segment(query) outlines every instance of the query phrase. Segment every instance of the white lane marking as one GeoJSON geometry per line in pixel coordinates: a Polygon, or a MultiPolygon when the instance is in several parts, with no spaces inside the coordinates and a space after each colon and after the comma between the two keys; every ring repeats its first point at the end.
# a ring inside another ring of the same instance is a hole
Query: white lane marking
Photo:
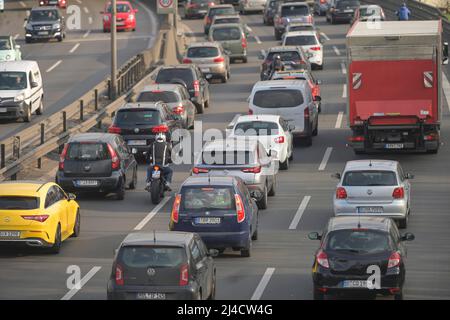
{"type": "Polygon", "coordinates": [[[341,70],[344,75],[348,73],[347,72],[346,67],[344,62],[341,62],[341,70]]]}
{"type": "Polygon", "coordinates": [[[255,35],[254,37],[256,41],[258,44],[262,44],[261,40],[260,40],[259,36],[255,35]]]}
{"type": "Polygon", "coordinates": [[[89,30],[83,35],[83,39],[84,38],[88,37],[91,32],[91,30],[89,30]]]}
{"type": "Polygon", "coordinates": [[[75,46],[68,52],[73,53],[80,45],[80,43],[79,43],[75,44],[75,46]]]}
{"type": "Polygon", "coordinates": [[[343,118],[343,114],[345,114],[341,111],[340,113],[339,111],[336,122],[335,127],[337,129],[341,128],[343,118]]]}
{"type": "Polygon", "coordinates": [[[321,32],[321,35],[328,41],[331,39],[323,32],[321,32]]]}
{"type": "Polygon", "coordinates": [[[333,49],[337,56],[340,56],[341,54],[339,50],[336,46],[333,46],[333,49]]]}
{"type": "Polygon", "coordinates": [[[321,171],[325,170],[327,163],[328,162],[332,152],[333,148],[331,147],[327,147],[327,148],[324,155],[322,160],[319,166],[318,170],[321,171]]]}
{"type": "Polygon", "coordinates": [[[17,34],[14,36],[14,40],[16,40],[20,35],[21,34],[17,34]]]}
{"type": "Polygon", "coordinates": [[[55,69],[58,65],[62,63],[62,60],[60,60],[58,61],[48,69],[45,71],[48,73],[55,69]]]}
{"type": "Polygon", "coordinates": [[[101,269],[101,266],[95,266],[80,280],[81,281],[73,286],[75,287],[71,289],[60,299],[63,300],[69,300],[80,290],[81,290],[84,285],[101,269]]]}
{"type": "MultiPolygon", "coordinates": [[[[154,14],[152,10],[151,10],[145,5],[139,1],[135,2],[142,7],[147,13],[151,21],[151,25],[150,30],[157,30],[158,28],[158,23],[156,15],[154,14]]],[[[155,34],[152,34],[152,37],[150,37],[147,47],[148,49],[152,47],[154,39],[156,39],[155,34]]]]}
{"type": "Polygon", "coordinates": [[[343,84],[343,89],[342,98],[347,98],[347,84],[343,84]]]}
{"type": "Polygon", "coordinates": [[[154,207],[152,211],[133,229],[136,231],[138,231],[142,229],[158,212],[171,198],[170,196],[165,198],[155,207],[154,207]]]}
{"type": "Polygon", "coordinates": [[[450,84],[448,79],[444,72],[442,72],[443,77],[443,87],[444,95],[446,99],[449,110],[450,110],[450,84]]]}
{"type": "Polygon", "coordinates": [[[83,7],[84,10],[86,14],[89,14],[89,11],[87,7],[83,7]]]}
{"type": "Polygon", "coordinates": [[[251,298],[251,300],[260,300],[262,295],[272,276],[275,270],[275,268],[267,268],[261,280],[251,298]]]}
{"type": "Polygon", "coordinates": [[[93,23],[93,19],[94,18],[90,17],[88,19],[89,24],[92,24],[93,23]]]}
{"type": "Polygon", "coordinates": [[[26,4],[22,1],[19,2],[22,7],[25,8],[26,8],[26,4]]]}
{"type": "Polygon", "coordinates": [[[289,227],[289,230],[295,230],[297,227],[309,202],[311,198],[311,196],[307,195],[309,196],[304,196],[296,213],[289,227]]]}

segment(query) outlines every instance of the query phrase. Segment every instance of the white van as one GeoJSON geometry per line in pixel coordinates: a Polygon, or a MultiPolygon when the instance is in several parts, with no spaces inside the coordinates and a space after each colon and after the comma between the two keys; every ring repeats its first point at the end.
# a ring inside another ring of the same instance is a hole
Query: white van
{"type": "Polygon", "coordinates": [[[24,61],[0,62],[0,120],[5,119],[22,119],[26,122],[31,122],[31,114],[35,112],[39,116],[43,111],[43,83],[40,70],[36,61],[24,61]]]}

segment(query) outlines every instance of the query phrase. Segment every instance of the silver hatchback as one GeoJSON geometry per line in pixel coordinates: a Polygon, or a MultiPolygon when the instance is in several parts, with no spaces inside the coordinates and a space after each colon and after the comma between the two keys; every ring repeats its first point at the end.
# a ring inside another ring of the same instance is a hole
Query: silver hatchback
{"type": "Polygon", "coordinates": [[[354,215],[375,216],[391,217],[398,222],[400,228],[406,228],[410,211],[410,193],[411,189],[409,179],[413,179],[412,175],[404,173],[400,163],[396,161],[382,160],[356,160],[347,162],[342,174],[338,173],[332,176],[339,179],[339,180],[333,200],[334,206],[334,212],[336,216],[354,215]]]}

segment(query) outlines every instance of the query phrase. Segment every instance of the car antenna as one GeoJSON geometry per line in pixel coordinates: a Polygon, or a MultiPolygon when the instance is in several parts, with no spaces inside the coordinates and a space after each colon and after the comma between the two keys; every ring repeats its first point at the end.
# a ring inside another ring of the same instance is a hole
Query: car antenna
{"type": "Polygon", "coordinates": [[[154,238],[154,243],[156,243],[156,232],[157,231],[153,230],[154,238]]]}
{"type": "Polygon", "coordinates": [[[358,222],[357,229],[361,229],[360,215],[358,215],[358,222]]]}
{"type": "Polygon", "coordinates": [[[369,166],[372,167],[372,163],[370,159],[369,162],[369,166]]]}

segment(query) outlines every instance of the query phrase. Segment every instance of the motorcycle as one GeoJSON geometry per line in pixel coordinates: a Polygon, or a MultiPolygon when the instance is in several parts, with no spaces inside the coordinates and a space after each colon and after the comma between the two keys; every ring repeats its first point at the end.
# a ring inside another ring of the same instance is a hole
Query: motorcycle
{"type": "MultiPolygon", "coordinates": [[[[164,193],[166,190],[166,183],[164,179],[164,175],[162,173],[162,168],[158,165],[153,165],[151,169],[150,182],[150,186],[147,191],[150,192],[151,196],[151,200],[153,204],[159,204],[162,198],[164,198],[164,193]]],[[[142,155],[147,156],[148,152],[144,152],[142,155]]]]}

